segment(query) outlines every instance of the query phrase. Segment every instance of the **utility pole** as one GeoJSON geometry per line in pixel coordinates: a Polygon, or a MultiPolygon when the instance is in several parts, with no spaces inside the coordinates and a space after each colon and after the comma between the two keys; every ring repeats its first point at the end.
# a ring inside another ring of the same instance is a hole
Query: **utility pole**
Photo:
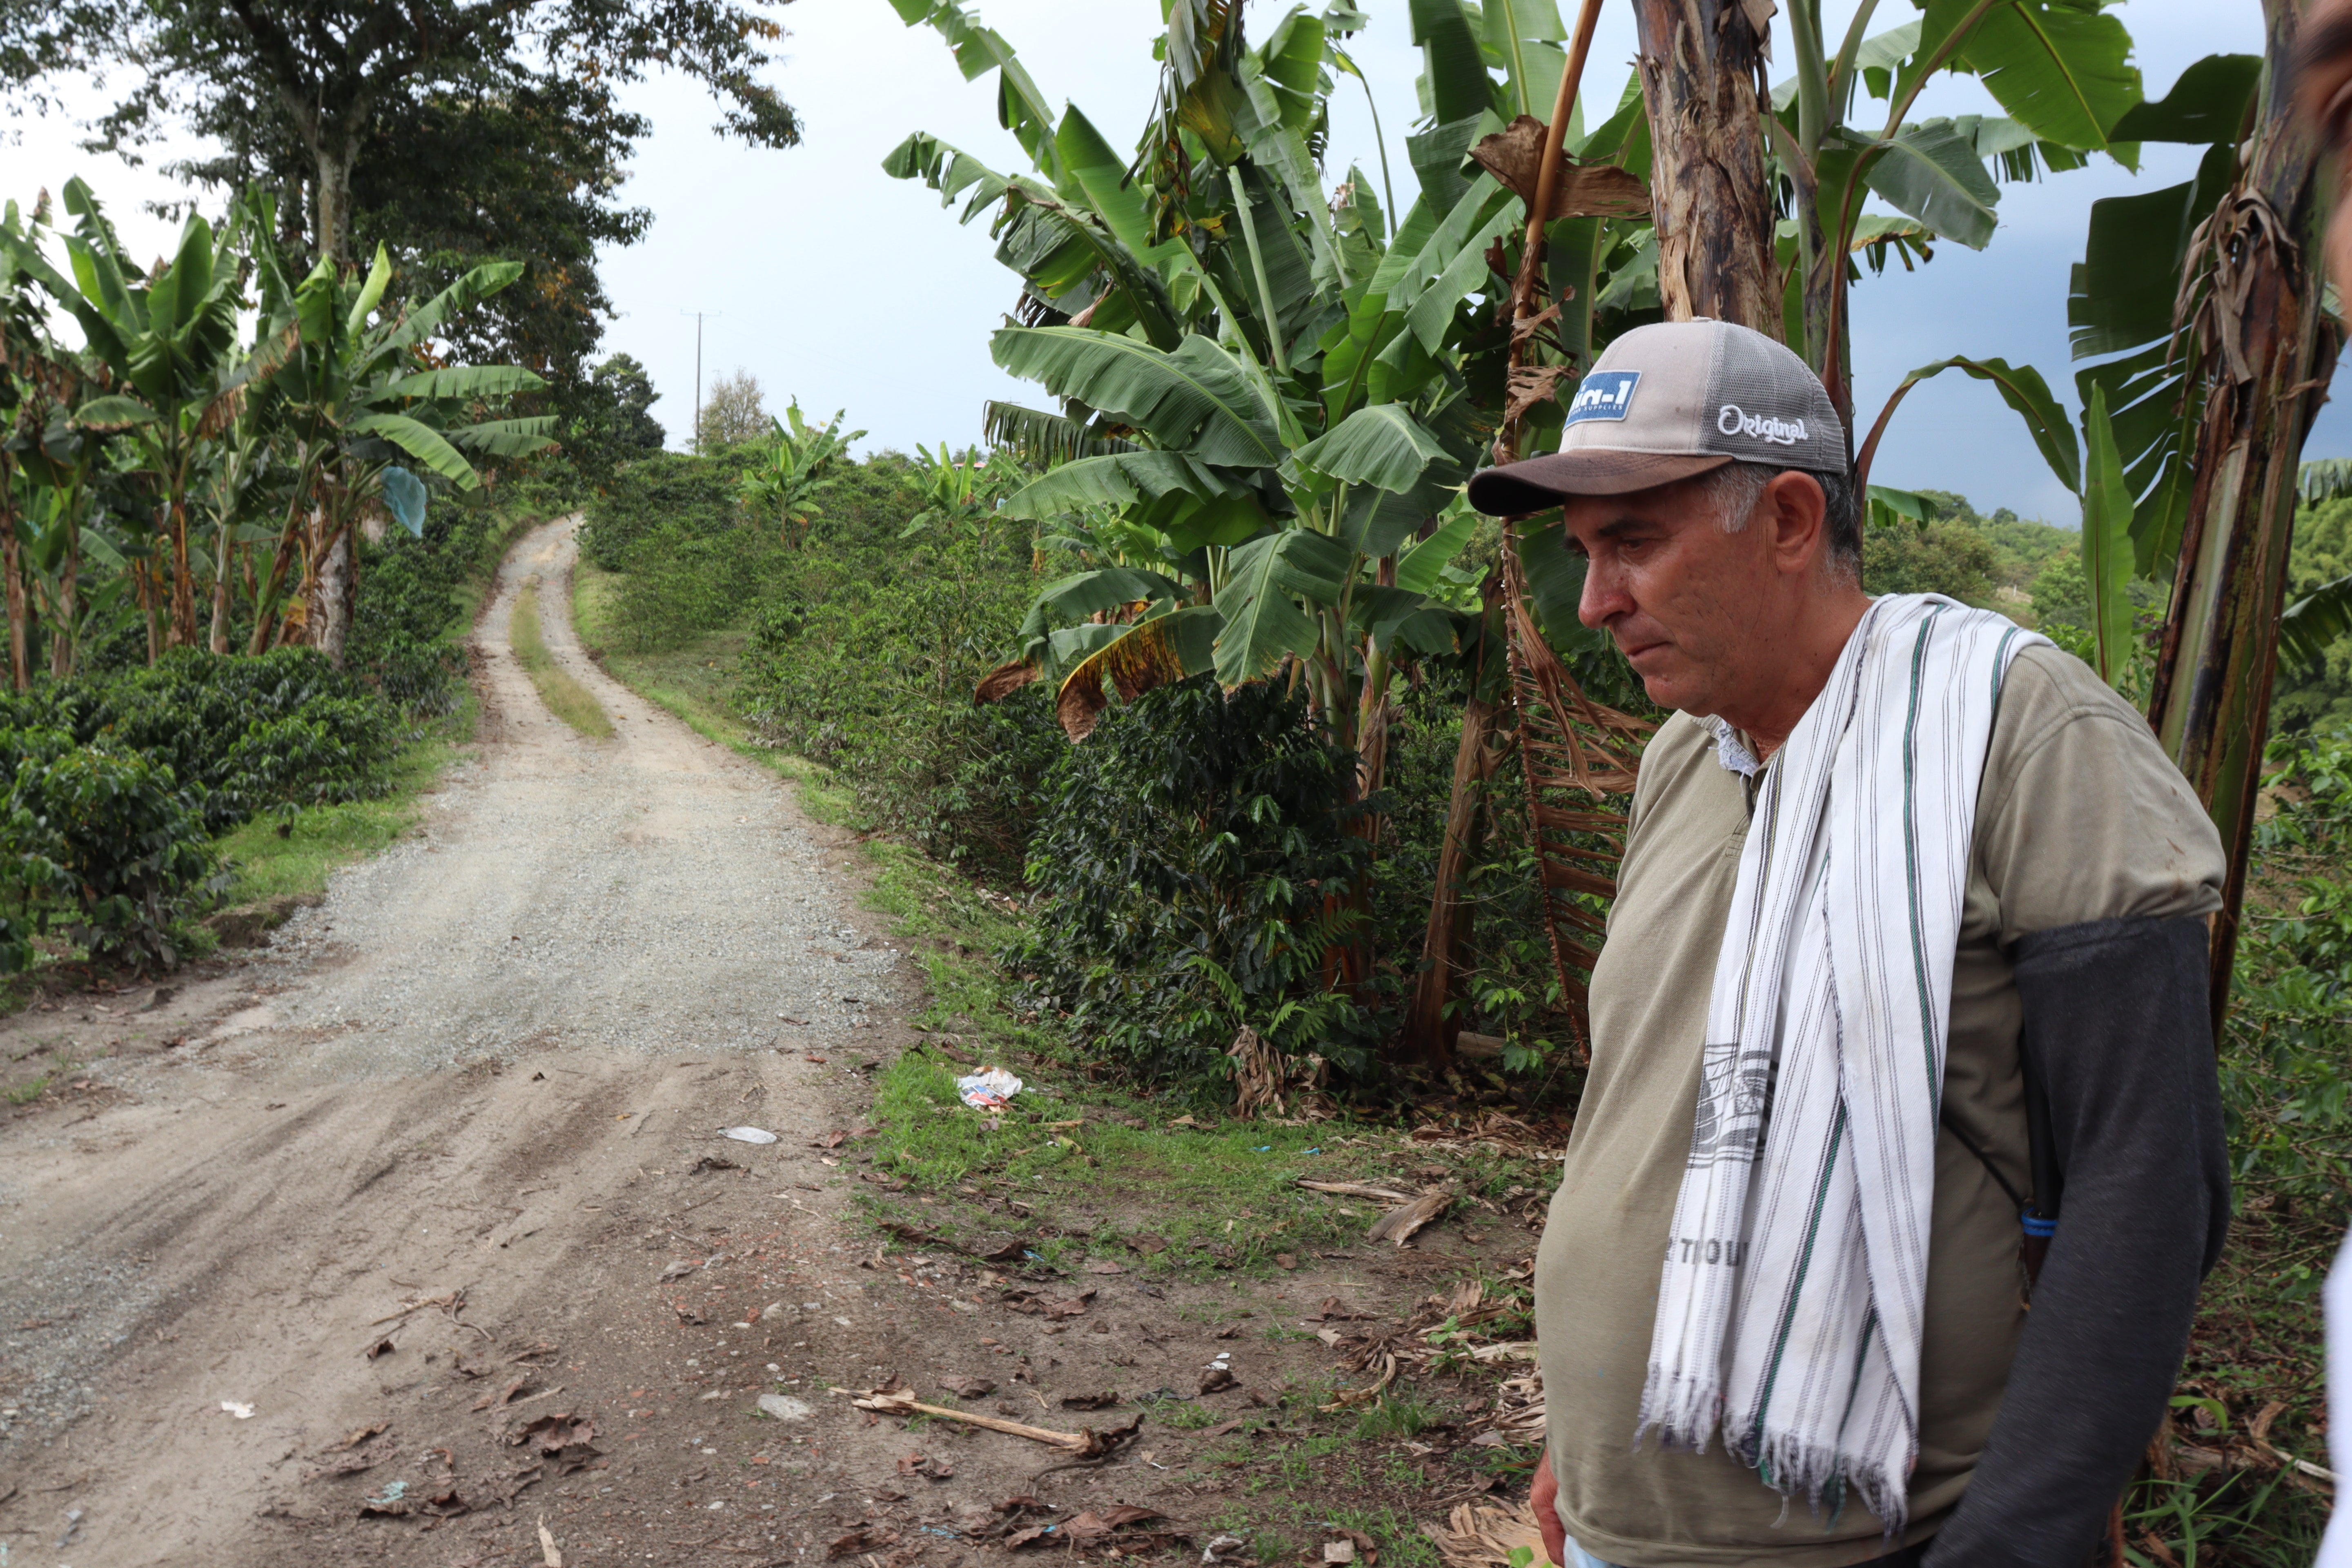
{"type": "Polygon", "coordinates": [[[681,311],[680,315],[692,315],[697,323],[696,341],[696,373],[694,411],[694,421],[691,433],[692,449],[698,456],[701,452],[699,418],[702,403],[702,326],[706,316],[715,318],[724,314],[719,311],[681,311]]]}

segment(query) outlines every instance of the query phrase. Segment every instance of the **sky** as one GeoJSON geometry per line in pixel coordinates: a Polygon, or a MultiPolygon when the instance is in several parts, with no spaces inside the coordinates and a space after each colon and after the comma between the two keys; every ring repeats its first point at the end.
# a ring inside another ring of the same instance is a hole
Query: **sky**
{"type": "MultiPolygon", "coordinates": [[[[656,78],[631,89],[626,101],[653,122],[618,197],[655,215],[646,239],[600,258],[617,312],[604,346],[645,363],[662,398],[655,411],[682,445],[696,400],[698,321],[703,382],[740,368],[756,375],[775,410],[792,397],[820,417],[841,408],[865,450],[976,442],[986,399],[1046,403],[1041,388],[1008,378],[990,363],[987,339],[1017,298],[1017,279],[994,261],[985,219],[963,228],[926,187],[884,175],[882,159],[912,131],[928,131],[1005,172],[1027,168],[1015,142],[995,121],[995,77],[966,83],[935,32],[903,26],[887,0],[793,0],[781,14],[792,32],[768,78],[804,120],[804,142],[791,150],[751,150],[713,134],[716,109],[701,88],[680,77],[656,78]]],[[[1945,243],[1917,273],[1866,277],[1853,291],[1856,407],[1864,428],[1906,371],[1958,353],[2034,364],[2074,405],[2063,305],[2070,265],[2080,258],[2090,201],[2186,180],[2199,150],[2150,145],[2137,176],[2101,158],[2084,170],[2001,188],[2000,231],[1983,253],[1945,243]]],[[[1895,415],[1872,477],[1883,484],[1963,492],[1988,514],[1998,506],[2072,526],[2077,503],[2046,469],[2021,423],[1987,384],[1953,374],[1922,384],[1895,415]]],[[[1118,144],[1140,129],[1157,80],[1150,44],[1161,28],[1159,0],[979,0],[975,9],[1013,44],[1048,102],[1075,101],[1118,144]]],[[[80,173],[110,205],[135,251],[166,251],[172,232],[137,205],[177,193],[152,166],[179,153],[167,143],[140,170],[79,152],[68,121],[26,119],[16,145],[0,144],[0,194],[24,198],[80,173]]],[[[2152,99],[2202,55],[2261,50],[2259,0],[2128,0],[2121,6],[2152,99]]],[[[1349,47],[1370,80],[1397,192],[1409,204],[1414,187],[1402,141],[1414,127],[1420,53],[1410,43],[1403,0],[1358,0],[1372,23],[1349,47]]],[[[1354,164],[1378,182],[1381,147],[1362,89],[1349,80],[1336,97],[1327,169],[1334,184],[1354,164]]],[[[1587,101],[1614,105],[1635,53],[1631,5],[1609,0],[1584,80],[1587,101]]],[[[1947,78],[1922,99],[1918,116],[1992,110],[1989,96],[1973,82],[1947,78]]],[[[2305,456],[2352,456],[2352,416],[2331,406],[2319,418],[2305,456]]],[[[1258,0],[1249,20],[1261,34],[1286,7],[1258,0]]],[[[1842,34],[1853,0],[1828,0],[1830,34],[1842,34]]],[[[106,101],[88,87],[76,95],[89,114],[106,101]]]]}

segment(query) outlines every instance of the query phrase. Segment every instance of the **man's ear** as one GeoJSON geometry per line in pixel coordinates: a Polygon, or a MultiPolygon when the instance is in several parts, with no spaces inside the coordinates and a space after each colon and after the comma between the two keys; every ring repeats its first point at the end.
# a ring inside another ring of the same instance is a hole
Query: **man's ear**
{"type": "Polygon", "coordinates": [[[1774,560],[1781,571],[1793,574],[1809,570],[1827,551],[1826,496],[1817,478],[1801,470],[1783,470],[1767,483],[1757,513],[1770,532],[1774,560]]]}

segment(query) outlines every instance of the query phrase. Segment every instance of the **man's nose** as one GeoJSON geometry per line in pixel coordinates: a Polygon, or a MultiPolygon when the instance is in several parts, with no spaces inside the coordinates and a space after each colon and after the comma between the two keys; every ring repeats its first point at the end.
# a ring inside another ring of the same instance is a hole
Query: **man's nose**
{"type": "Polygon", "coordinates": [[[1579,605],[1580,621],[1589,628],[1599,628],[1633,609],[1632,600],[1624,589],[1622,574],[1603,556],[1588,559],[1579,605]]]}

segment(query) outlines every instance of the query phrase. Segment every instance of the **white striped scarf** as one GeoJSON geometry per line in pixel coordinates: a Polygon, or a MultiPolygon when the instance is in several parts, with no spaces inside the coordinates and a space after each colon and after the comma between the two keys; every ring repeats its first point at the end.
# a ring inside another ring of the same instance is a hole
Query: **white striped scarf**
{"type": "MultiPolygon", "coordinates": [[[[1668,1238],[1638,1434],[1702,1451],[1713,1432],[1770,1488],[1833,1514],[1855,1496],[1894,1533],[1903,1530],[1917,1444],[1919,1367],[1937,1136],[1952,975],[1980,777],[2006,668],[2021,647],[2047,640],[1936,595],[1876,599],[1844,647],[1825,687],[1759,780],[1711,994],[1692,1148],[1668,1238]]],[[[1709,720],[1727,766],[1750,763],[1726,724],[1709,720]]]]}

